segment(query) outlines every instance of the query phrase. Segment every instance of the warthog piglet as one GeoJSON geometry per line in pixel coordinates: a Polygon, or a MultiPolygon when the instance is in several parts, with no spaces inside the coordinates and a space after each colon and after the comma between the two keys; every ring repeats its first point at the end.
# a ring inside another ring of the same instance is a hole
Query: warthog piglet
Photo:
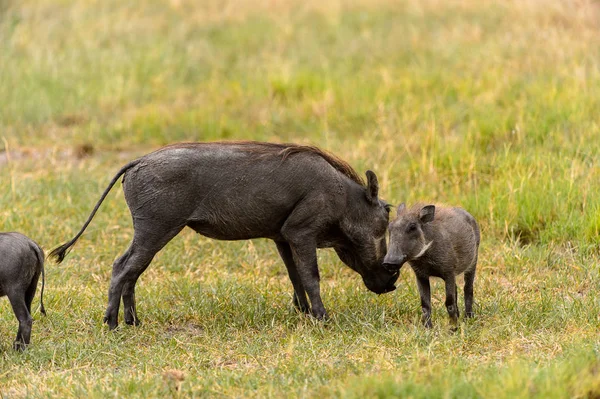
{"type": "Polygon", "coordinates": [[[398,207],[396,219],[389,224],[390,240],[389,249],[384,260],[384,266],[391,271],[398,271],[404,263],[408,262],[415,273],[420,296],[423,315],[423,322],[426,327],[431,327],[431,299],[429,278],[432,276],[441,278],[445,281],[446,295],[445,304],[450,317],[451,324],[456,327],[459,315],[457,299],[456,276],[464,272],[464,292],[466,317],[473,317],[473,289],[480,239],[480,230],[473,216],[463,209],[456,207],[447,207],[417,204],[407,209],[404,203],[398,207]]]}

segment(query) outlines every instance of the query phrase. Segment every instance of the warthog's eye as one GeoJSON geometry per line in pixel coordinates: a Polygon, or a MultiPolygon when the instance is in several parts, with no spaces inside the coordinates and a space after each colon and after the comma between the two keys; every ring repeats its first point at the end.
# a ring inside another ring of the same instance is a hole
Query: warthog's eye
{"type": "Polygon", "coordinates": [[[416,223],[411,223],[407,226],[406,231],[406,233],[410,233],[416,231],[417,227],[416,223]]]}
{"type": "Polygon", "coordinates": [[[392,207],[392,205],[390,204],[386,204],[388,203],[384,204],[384,208],[388,214],[389,212],[390,214],[392,207]]]}

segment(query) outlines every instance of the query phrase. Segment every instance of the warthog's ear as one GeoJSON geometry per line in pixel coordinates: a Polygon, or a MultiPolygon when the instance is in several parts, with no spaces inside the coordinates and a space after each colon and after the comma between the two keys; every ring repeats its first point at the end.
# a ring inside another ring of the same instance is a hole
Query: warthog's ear
{"type": "Polygon", "coordinates": [[[401,203],[397,208],[397,214],[399,215],[403,213],[405,211],[406,207],[405,203],[401,203]]]}
{"type": "Polygon", "coordinates": [[[435,210],[435,206],[433,205],[428,205],[426,206],[425,206],[421,209],[419,214],[419,218],[422,223],[428,223],[434,220],[435,210]]]}
{"type": "Polygon", "coordinates": [[[372,204],[378,204],[378,192],[379,188],[377,176],[371,170],[367,170],[366,174],[367,178],[367,187],[366,192],[367,200],[372,204]]]}

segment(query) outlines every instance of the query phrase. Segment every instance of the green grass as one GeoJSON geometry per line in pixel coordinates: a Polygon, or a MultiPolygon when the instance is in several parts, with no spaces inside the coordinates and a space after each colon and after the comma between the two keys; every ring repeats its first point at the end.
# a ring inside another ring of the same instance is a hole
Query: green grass
{"type": "Polygon", "coordinates": [[[600,396],[600,250],[600,39],[598,2],[389,0],[338,2],[314,1],[142,1],[0,0],[0,156],[0,220],[3,231],[18,230],[38,241],[47,252],[76,233],[113,174],[127,161],[171,142],[246,139],[317,144],[349,161],[360,173],[372,168],[379,176],[382,197],[391,202],[435,201],[464,206],[478,219],[483,233],[475,288],[476,318],[462,323],[458,334],[449,333],[441,281],[432,284],[434,329],[427,331],[419,325],[420,305],[412,271],[403,269],[396,292],[378,297],[368,292],[359,278],[329,250],[319,251],[323,299],[332,319],[324,323],[296,314],[291,303],[291,285],[274,245],[266,240],[220,243],[185,230],[157,256],[138,284],[137,299],[142,325],[109,332],[102,322],[112,263],[127,247],[133,231],[120,184],[114,188],[88,230],[62,265],[47,264],[46,317],[34,311],[33,344],[22,355],[10,349],[18,325],[6,299],[0,305],[0,397],[419,397],[591,398],[600,396]]]}

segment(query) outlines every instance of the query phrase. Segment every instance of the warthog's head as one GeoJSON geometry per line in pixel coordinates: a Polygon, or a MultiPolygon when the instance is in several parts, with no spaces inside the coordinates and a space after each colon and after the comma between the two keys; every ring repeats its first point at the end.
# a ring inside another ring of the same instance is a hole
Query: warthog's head
{"type": "Polygon", "coordinates": [[[396,219],[389,225],[390,237],[390,242],[389,249],[384,259],[383,264],[390,272],[399,271],[404,263],[421,257],[428,251],[432,244],[432,241],[427,241],[423,229],[423,225],[429,223],[434,220],[435,212],[435,205],[418,206],[407,210],[405,204],[402,204],[398,207],[396,219]]]}
{"type": "Polygon", "coordinates": [[[387,251],[386,240],[386,235],[389,219],[390,205],[378,198],[378,181],[376,175],[371,171],[367,171],[368,186],[350,198],[348,210],[341,224],[341,229],[347,240],[344,244],[333,246],[342,261],[361,275],[367,288],[375,293],[380,294],[392,291],[396,288],[394,284],[400,274],[396,271],[390,271],[383,267],[383,260],[387,251]]]}

